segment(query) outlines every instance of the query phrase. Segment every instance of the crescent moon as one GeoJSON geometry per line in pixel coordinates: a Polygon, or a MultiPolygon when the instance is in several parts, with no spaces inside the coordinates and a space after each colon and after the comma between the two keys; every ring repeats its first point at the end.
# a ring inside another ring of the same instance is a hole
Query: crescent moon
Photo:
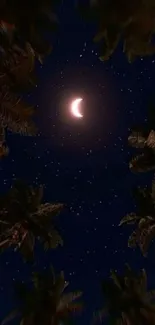
{"type": "Polygon", "coordinates": [[[79,111],[79,104],[82,100],[82,98],[78,98],[74,100],[71,105],[71,111],[74,116],[78,118],[82,118],[83,116],[79,111]]]}

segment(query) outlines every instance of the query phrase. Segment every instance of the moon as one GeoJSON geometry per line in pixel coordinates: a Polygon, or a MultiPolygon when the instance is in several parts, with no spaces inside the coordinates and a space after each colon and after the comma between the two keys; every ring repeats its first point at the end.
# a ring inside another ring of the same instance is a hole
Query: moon
{"type": "Polygon", "coordinates": [[[80,98],[78,98],[74,100],[71,105],[71,111],[74,116],[78,118],[82,118],[84,116],[80,113],[79,108],[79,106],[80,102],[84,99],[80,98]]]}

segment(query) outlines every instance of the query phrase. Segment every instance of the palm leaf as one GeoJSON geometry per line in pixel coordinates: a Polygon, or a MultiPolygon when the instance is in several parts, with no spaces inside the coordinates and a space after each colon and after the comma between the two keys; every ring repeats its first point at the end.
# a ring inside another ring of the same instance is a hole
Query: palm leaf
{"type": "Polygon", "coordinates": [[[32,276],[33,287],[30,287],[24,284],[19,284],[16,288],[17,296],[19,300],[22,317],[24,324],[32,325],[38,314],[42,316],[42,322],[46,323],[47,319],[53,318],[54,323],[58,324],[60,321],[64,322],[69,319],[70,313],[81,310],[83,304],[76,303],[76,299],[81,297],[82,292],[77,292],[69,293],[63,296],[63,292],[66,286],[66,283],[64,277],[64,273],[62,272],[55,277],[55,282],[51,270],[48,274],[35,272],[32,276]],[[51,309],[46,310],[46,304],[41,302],[46,300],[49,307],[51,304],[51,309]],[[49,313],[47,316],[47,312],[49,313]],[[42,310],[39,309],[42,308],[42,310]]]}
{"type": "Polygon", "coordinates": [[[151,220],[152,222],[152,219],[148,220],[150,219],[143,217],[145,218],[141,218],[138,224],[138,228],[141,230],[145,228],[150,222],[151,220]]]}
{"type": "Polygon", "coordinates": [[[81,312],[83,308],[83,304],[81,303],[72,303],[67,306],[67,310],[70,314],[71,313],[81,312]]]}
{"type": "Polygon", "coordinates": [[[39,281],[38,272],[33,272],[32,277],[32,281],[35,288],[38,289],[39,285],[39,281]]]}
{"type": "Polygon", "coordinates": [[[58,305],[57,310],[62,310],[67,307],[68,308],[74,300],[75,300],[81,297],[82,296],[82,292],[72,292],[70,293],[64,294],[60,300],[58,305]]]}
{"type": "Polygon", "coordinates": [[[5,239],[0,242],[0,249],[5,249],[9,247],[10,245],[10,239],[8,238],[5,239]]]}
{"type": "Polygon", "coordinates": [[[149,291],[148,291],[146,296],[148,301],[154,301],[155,299],[155,290],[151,290],[149,291]]]}
{"type": "Polygon", "coordinates": [[[4,195],[0,199],[0,221],[7,221],[8,224],[5,227],[0,223],[1,228],[4,228],[3,235],[1,238],[2,246],[7,243],[7,248],[11,241],[8,240],[8,236],[12,236],[12,231],[17,227],[21,233],[22,237],[17,244],[15,250],[19,249],[25,259],[33,261],[33,259],[35,240],[36,239],[43,243],[45,250],[55,248],[59,245],[63,246],[63,241],[57,230],[52,226],[48,223],[46,218],[48,214],[52,216],[58,213],[62,208],[63,204],[56,204],[56,205],[45,203],[47,204],[40,204],[43,193],[42,186],[37,189],[29,186],[21,180],[17,180],[14,183],[12,188],[4,195]],[[8,231],[5,233],[6,229],[8,231]]]}
{"type": "Polygon", "coordinates": [[[63,241],[61,237],[58,232],[54,229],[52,229],[52,230],[49,234],[48,232],[48,237],[45,241],[44,239],[44,247],[45,251],[46,251],[50,249],[54,249],[58,247],[59,245],[62,246],[63,246],[63,241]]]}
{"type": "Polygon", "coordinates": [[[17,66],[15,70],[14,68],[14,74],[18,81],[18,78],[20,78],[19,82],[25,81],[25,79],[28,79],[31,72],[34,68],[35,60],[35,55],[33,50],[30,44],[28,43],[26,43],[25,54],[24,58],[24,62],[20,62],[22,63],[18,68],[17,66]]]}
{"type": "Polygon", "coordinates": [[[20,325],[33,325],[34,323],[34,313],[31,313],[27,318],[26,316],[21,319],[20,325]]]}
{"type": "Polygon", "coordinates": [[[59,275],[56,276],[54,288],[55,296],[57,304],[58,304],[58,303],[60,300],[60,298],[65,289],[66,285],[65,287],[65,282],[64,273],[62,270],[59,275]]]}
{"type": "Polygon", "coordinates": [[[5,325],[7,323],[11,321],[15,318],[19,316],[20,316],[21,313],[20,312],[18,309],[13,310],[7,317],[5,317],[1,323],[1,325],[5,325]]]}
{"type": "Polygon", "coordinates": [[[46,203],[39,205],[39,206],[37,210],[34,214],[34,215],[42,225],[46,225],[50,222],[52,217],[54,217],[60,213],[64,206],[64,205],[60,203],[56,204],[46,203]]]}
{"type": "Polygon", "coordinates": [[[124,224],[133,224],[139,219],[139,215],[138,217],[135,213],[131,213],[129,214],[128,214],[124,217],[122,219],[119,224],[119,226],[123,225],[124,224]]]}
{"type": "Polygon", "coordinates": [[[34,250],[35,242],[35,238],[32,232],[28,232],[24,240],[19,248],[20,251],[23,257],[26,262],[32,262],[34,259],[34,250]]]}
{"type": "Polygon", "coordinates": [[[33,275],[33,281],[34,285],[38,292],[42,292],[46,293],[48,290],[48,295],[52,297],[53,300],[53,289],[55,285],[55,279],[51,270],[51,267],[48,272],[46,271],[42,273],[38,272],[34,272],[33,275]]]}
{"type": "Polygon", "coordinates": [[[40,187],[34,188],[36,189],[30,188],[31,190],[30,194],[31,198],[31,207],[32,211],[34,210],[35,212],[35,216],[36,214],[36,210],[39,211],[40,211],[40,209],[41,205],[42,207],[41,202],[43,198],[43,186],[38,186],[40,187]]]}
{"type": "Polygon", "coordinates": [[[113,270],[109,271],[111,272],[111,276],[110,276],[112,279],[115,285],[121,290],[122,289],[121,286],[119,279],[119,277],[118,277],[116,272],[113,270]]]}
{"type": "Polygon", "coordinates": [[[5,90],[1,90],[0,97],[1,103],[0,112],[1,122],[6,128],[12,132],[21,134],[26,135],[32,135],[36,134],[36,130],[35,126],[32,121],[32,117],[34,113],[34,108],[30,107],[27,105],[19,98],[12,93],[11,94],[9,89],[3,89],[5,90]]]}
{"type": "Polygon", "coordinates": [[[145,137],[142,136],[141,132],[137,131],[132,131],[132,132],[128,138],[128,142],[130,146],[137,148],[144,148],[145,144],[145,137]]]}
{"type": "Polygon", "coordinates": [[[56,277],[55,273],[54,268],[51,264],[50,266],[50,271],[51,277],[53,281],[53,283],[55,283],[56,277]]]}
{"type": "MultiPolygon", "coordinates": [[[[129,288],[131,285],[131,281],[133,281],[133,280],[136,276],[136,275],[133,271],[128,263],[125,263],[124,278],[124,282],[129,288]]],[[[137,282],[137,279],[136,280],[137,282]]]]}
{"type": "Polygon", "coordinates": [[[155,131],[151,130],[151,131],[146,142],[148,147],[153,148],[155,148],[155,131]]]}
{"type": "Polygon", "coordinates": [[[93,321],[96,323],[98,321],[102,323],[104,319],[108,316],[108,311],[107,307],[106,307],[102,309],[95,312],[94,311],[93,317],[93,321]]]}
{"type": "Polygon", "coordinates": [[[155,234],[155,223],[153,226],[152,224],[149,228],[148,226],[148,229],[144,229],[142,233],[140,238],[141,240],[140,246],[144,255],[146,254],[151,241],[152,241],[153,238],[154,240],[155,234]]]}
{"type": "Polygon", "coordinates": [[[3,145],[0,146],[0,159],[4,157],[8,156],[9,152],[9,147],[3,144],[3,145]]]}
{"type": "Polygon", "coordinates": [[[28,82],[31,73],[34,68],[35,60],[35,55],[29,43],[26,43],[25,50],[23,50],[15,45],[12,49],[12,51],[8,52],[2,63],[2,67],[1,68],[2,72],[1,77],[1,82],[3,79],[3,83],[8,81],[7,80],[7,79],[11,79],[11,83],[20,85],[28,82]]]}
{"type": "Polygon", "coordinates": [[[146,292],[147,290],[147,275],[145,269],[142,269],[141,272],[140,282],[140,286],[142,290],[142,292],[146,292]]]}
{"type": "Polygon", "coordinates": [[[105,37],[106,32],[107,31],[103,30],[99,32],[95,35],[95,36],[93,40],[93,41],[98,43],[99,42],[105,37]]]}
{"type": "Polygon", "coordinates": [[[135,247],[137,243],[137,232],[135,231],[134,230],[130,236],[129,235],[128,243],[128,247],[135,247]]]}

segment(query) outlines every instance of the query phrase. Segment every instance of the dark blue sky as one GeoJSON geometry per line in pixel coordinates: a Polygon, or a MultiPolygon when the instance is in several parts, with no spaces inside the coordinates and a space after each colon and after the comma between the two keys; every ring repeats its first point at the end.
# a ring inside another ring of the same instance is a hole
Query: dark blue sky
{"type": "MultiPolygon", "coordinates": [[[[8,144],[10,148],[10,155],[0,162],[0,190],[4,193],[10,186],[14,178],[22,178],[33,184],[45,184],[45,201],[58,201],[65,202],[67,207],[58,220],[57,224],[64,241],[64,247],[45,254],[40,246],[36,249],[37,268],[42,269],[52,263],[57,271],[64,270],[66,277],[70,282],[70,289],[81,289],[84,293],[83,298],[85,305],[85,309],[82,315],[77,320],[77,324],[88,324],[91,318],[93,310],[101,306],[102,302],[100,288],[101,279],[108,276],[111,268],[122,271],[125,261],[137,269],[145,267],[148,273],[149,285],[155,287],[154,270],[154,248],[151,249],[147,259],[143,258],[138,249],[134,251],[127,247],[127,240],[131,230],[125,227],[119,228],[118,224],[121,218],[128,212],[133,211],[134,205],[130,192],[133,186],[150,182],[154,174],[140,175],[134,175],[129,171],[128,163],[132,153],[127,144],[127,137],[134,122],[142,121],[146,118],[147,104],[151,96],[155,97],[154,93],[155,75],[155,57],[137,59],[132,65],[129,64],[120,47],[109,61],[104,63],[99,61],[98,51],[92,41],[94,27],[83,22],[74,10],[72,5],[67,2],[69,7],[65,4],[59,12],[60,28],[57,34],[53,38],[53,52],[45,61],[43,67],[37,66],[38,84],[35,90],[29,97],[29,101],[37,105],[36,122],[40,131],[40,137],[29,138],[8,134],[8,144]],[[70,115],[69,108],[70,99],[78,96],[83,98],[82,108],[84,116],[83,120],[76,120],[70,115]]],[[[19,254],[8,251],[0,257],[0,317],[4,316],[14,304],[12,287],[15,280],[29,280],[32,269],[29,265],[24,265],[19,254]]]]}

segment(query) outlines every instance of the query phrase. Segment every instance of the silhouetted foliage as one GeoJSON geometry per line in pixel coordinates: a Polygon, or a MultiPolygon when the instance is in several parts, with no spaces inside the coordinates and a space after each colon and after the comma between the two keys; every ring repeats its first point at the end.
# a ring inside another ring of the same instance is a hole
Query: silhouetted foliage
{"type": "Polygon", "coordinates": [[[15,310],[7,317],[3,320],[2,325],[3,325],[19,315],[22,319],[21,321],[23,325],[33,325],[37,324],[40,325],[58,325],[62,323],[68,325],[72,314],[82,309],[82,303],[76,302],[81,296],[83,292],[72,292],[66,293],[64,292],[69,283],[65,281],[63,272],[57,275],[53,274],[55,273],[52,267],[48,272],[40,273],[34,273],[32,278],[33,284],[31,289],[25,284],[18,284],[16,291],[19,301],[20,309],[15,310]]]}
{"type": "Polygon", "coordinates": [[[112,270],[111,275],[112,282],[111,279],[103,281],[102,286],[102,291],[105,298],[105,307],[101,310],[95,314],[95,321],[99,320],[102,322],[106,316],[109,320],[109,324],[118,325],[126,325],[124,324],[133,325],[141,325],[143,324],[148,325],[155,324],[155,307],[153,303],[155,298],[155,290],[151,291],[147,291],[147,278],[146,273],[144,269],[138,274],[131,269],[127,264],[123,275],[119,275],[116,271],[112,270]]]}
{"type": "Polygon", "coordinates": [[[51,249],[63,244],[61,237],[55,229],[53,225],[53,218],[63,209],[63,204],[57,203],[56,204],[46,203],[42,204],[41,202],[43,197],[43,187],[34,188],[28,185],[21,181],[17,180],[14,184],[12,188],[4,195],[0,196],[0,223],[1,227],[0,238],[0,248],[3,250],[13,246],[15,251],[19,250],[23,256],[26,261],[33,261],[34,248],[36,239],[43,243],[45,250],[51,249]]]}
{"type": "Polygon", "coordinates": [[[25,2],[22,2],[18,0],[6,1],[5,0],[1,2],[0,9],[0,18],[3,29],[1,33],[2,34],[1,38],[3,41],[3,48],[5,49],[9,47],[10,45],[15,44],[23,48],[24,48],[25,44],[29,43],[33,49],[36,57],[41,58],[48,53],[51,49],[51,45],[45,36],[47,32],[54,32],[58,24],[58,19],[54,11],[55,6],[60,3],[60,1],[38,0],[29,0],[25,2]]]}
{"type": "Polygon", "coordinates": [[[8,154],[8,149],[5,143],[6,141],[5,134],[6,130],[8,130],[14,133],[16,133],[29,136],[33,136],[35,135],[37,131],[32,119],[32,118],[34,114],[34,108],[27,105],[21,100],[23,99],[18,96],[14,94],[16,93],[11,92],[9,87],[5,85],[2,85],[0,91],[0,159],[4,154],[5,156],[5,151],[3,151],[3,148],[6,148],[8,154]]]}
{"type": "Polygon", "coordinates": [[[136,245],[138,245],[143,255],[146,256],[148,248],[151,242],[155,237],[155,182],[153,179],[152,183],[152,187],[150,188],[138,188],[133,192],[137,208],[137,212],[128,214],[122,219],[119,225],[127,224],[132,225],[136,225],[136,228],[129,237],[128,244],[129,247],[136,247],[136,245]]]}
{"type": "Polygon", "coordinates": [[[53,33],[58,25],[58,20],[54,12],[55,6],[61,2],[59,1],[48,1],[37,0],[26,1],[25,3],[18,0],[13,0],[9,1],[5,0],[0,2],[0,98],[1,106],[0,110],[1,120],[0,127],[3,135],[2,140],[0,143],[0,158],[8,154],[9,150],[5,142],[5,133],[6,129],[25,135],[33,135],[37,132],[32,122],[32,113],[34,109],[30,108],[18,98],[17,94],[29,89],[36,84],[36,78],[34,74],[35,61],[36,57],[42,64],[44,56],[50,53],[51,49],[51,45],[46,36],[47,32],[53,33]]]}
{"type": "Polygon", "coordinates": [[[152,101],[149,103],[148,112],[148,117],[146,122],[142,124],[133,127],[130,135],[128,138],[128,142],[130,146],[135,148],[141,151],[141,153],[132,158],[129,164],[129,166],[132,172],[145,172],[150,171],[155,169],[155,105],[152,101]]]}
{"type": "Polygon", "coordinates": [[[121,41],[123,41],[123,51],[126,55],[129,62],[133,62],[136,57],[140,56],[153,55],[155,52],[155,45],[152,40],[153,36],[155,32],[155,2],[152,0],[105,0],[90,0],[86,2],[79,0],[78,3],[78,8],[82,16],[87,20],[96,22],[97,28],[97,32],[94,38],[94,42],[99,43],[100,59],[104,61],[109,59],[112,55],[121,41]]]}

